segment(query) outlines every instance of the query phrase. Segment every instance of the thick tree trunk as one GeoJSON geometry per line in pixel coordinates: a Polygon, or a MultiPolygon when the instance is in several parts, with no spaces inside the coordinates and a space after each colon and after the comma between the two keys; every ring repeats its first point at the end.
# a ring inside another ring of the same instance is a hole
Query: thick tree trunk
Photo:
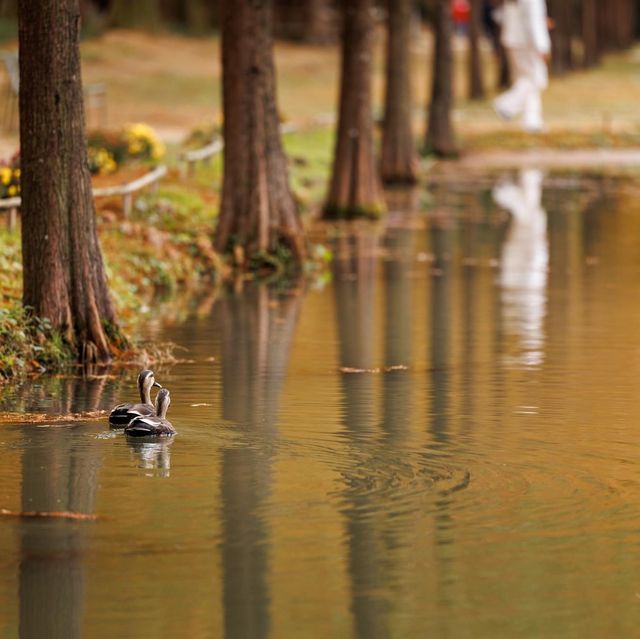
{"type": "Polygon", "coordinates": [[[371,102],[371,81],[373,22],[373,0],[343,0],[344,21],[339,116],[338,128],[330,189],[324,211],[324,219],[364,217],[376,217],[380,215],[384,207],[381,197],[381,188],[374,155],[373,138],[373,122],[371,102]]]}
{"type": "Polygon", "coordinates": [[[20,87],[20,116],[22,203],[23,297],[25,306],[32,308],[36,315],[48,318],[54,327],[63,332],[85,360],[106,361],[110,359],[109,343],[104,328],[105,323],[115,327],[116,317],[108,292],[104,268],[96,231],[95,216],[85,142],[85,124],[79,54],[80,14],[78,0],[44,0],[35,4],[30,0],[19,0],[20,87]]]}
{"type": "Polygon", "coordinates": [[[412,0],[388,0],[388,30],[386,72],[386,97],[381,159],[381,173],[383,181],[389,183],[415,183],[417,174],[418,160],[412,132],[412,105],[410,71],[411,66],[410,55],[411,18],[412,0]]]}
{"type": "Polygon", "coordinates": [[[220,251],[233,252],[237,267],[248,268],[251,260],[288,250],[294,263],[301,265],[305,255],[305,243],[295,201],[289,187],[287,164],[280,139],[271,33],[271,1],[225,0],[222,10],[222,44],[224,135],[224,176],[220,214],[215,236],[215,246],[220,251]]]}
{"type": "Polygon", "coordinates": [[[471,7],[469,25],[469,57],[468,62],[469,84],[469,99],[475,100],[484,98],[484,87],[482,75],[482,61],[480,49],[480,39],[482,31],[482,22],[483,0],[471,0],[471,7]]]}
{"type": "Polygon", "coordinates": [[[434,23],[434,47],[432,87],[428,118],[428,125],[425,144],[426,151],[442,157],[456,156],[457,152],[451,118],[451,114],[453,102],[453,66],[452,35],[453,31],[449,0],[436,0],[434,23]]]}

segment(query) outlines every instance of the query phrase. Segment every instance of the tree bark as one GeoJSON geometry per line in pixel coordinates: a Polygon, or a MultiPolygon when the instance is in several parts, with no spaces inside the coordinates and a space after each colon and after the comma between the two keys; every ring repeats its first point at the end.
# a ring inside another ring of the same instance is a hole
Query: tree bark
{"type": "Polygon", "coordinates": [[[237,268],[248,269],[252,260],[287,251],[294,264],[302,265],[305,254],[305,244],[296,204],[289,186],[287,164],[280,140],[271,27],[271,2],[267,0],[224,0],[222,11],[222,45],[224,136],[224,176],[219,220],[215,235],[215,245],[218,250],[233,253],[237,268]]]}
{"type": "Polygon", "coordinates": [[[185,15],[185,22],[189,33],[197,35],[203,35],[210,31],[212,26],[210,7],[212,3],[206,0],[187,0],[184,5],[185,15]]]}
{"type": "Polygon", "coordinates": [[[85,361],[108,361],[111,356],[105,325],[116,328],[116,317],[109,295],[95,224],[95,212],[88,166],[85,138],[85,123],[79,53],[80,13],[78,0],[45,0],[35,3],[30,0],[19,0],[21,180],[22,189],[23,302],[38,316],[45,317],[74,344],[85,361]]]}
{"type": "Polygon", "coordinates": [[[425,143],[426,151],[442,157],[452,157],[457,155],[457,151],[451,117],[453,101],[453,65],[452,34],[453,30],[449,0],[436,0],[434,23],[434,46],[432,86],[428,117],[428,124],[425,143]]]}
{"type": "Polygon", "coordinates": [[[410,71],[411,66],[410,55],[412,0],[388,0],[388,21],[386,79],[386,97],[381,159],[381,173],[383,181],[387,183],[415,183],[417,174],[418,160],[412,132],[412,101],[410,71]]]}
{"type": "Polygon", "coordinates": [[[111,0],[110,25],[115,28],[138,28],[142,29],[155,30],[159,27],[161,22],[159,0],[111,0]]]}
{"type": "Polygon", "coordinates": [[[488,33],[494,52],[498,69],[496,86],[498,90],[508,89],[511,84],[511,75],[506,51],[501,41],[501,25],[495,18],[493,13],[497,7],[497,0],[490,0],[489,4],[484,7],[484,11],[488,13],[488,20],[487,25],[488,29],[488,33]]]}
{"type": "Polygon", "coordinates": [[[551,30],[552,50],[551,70],[555,74],[563,74],[573,68],[572,40],[573,10],[573,3],[569,0],[549,0],[549,15],[555,22],[555,27],[551,30]]]}
{"type": "Polygon", "coordinates": [[[583,66],[588,67],[594,67],[599,61],[598,33],[597,26],[597,0],[584,0],[583,4],[582,25],[583,53],[583,66]]]}
{"type": "Polygon", "coordinates": [[[335,41],[337,33],[336,24],[336,11],[329,0],[305,0],[304,5],[304,28],[303,37],[305,42],[315,44],[324,44],[335,41]]]}
{"type": "Polygon", "coordinates": [[[378,217],[384,209],[379,178],[374,155],[373,138],[373,122],[371,102],[371,81],[373,22],[373,0],[344,0],[343,5],[344,16],[339,118],[330,189],[324,211],[324,219],[367,217],[378,217]]]}
{"type": "Polygon", "coordinates": [[[337,19],[338,13],[334,4],[331,0],[276,0],[275,4],[276,32],[277,37],[314,44],[326,44],[337,40],[337,19]]]}
{"type": "Polygon", "coordinates": [[[482,73],[482,62],[480,48],[480,39],[482,31],[482,22],[483,0],[471,0],[470,6],[469,35],[469,57],[468,62],[469,84],[469,98],[472,100],[484,99],[484,87],[482,73]]]}

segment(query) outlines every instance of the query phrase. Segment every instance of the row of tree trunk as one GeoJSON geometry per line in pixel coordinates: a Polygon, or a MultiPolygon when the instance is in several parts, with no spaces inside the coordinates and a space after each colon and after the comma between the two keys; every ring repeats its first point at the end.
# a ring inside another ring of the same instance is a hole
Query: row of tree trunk
{"type": "Polygon", "coordinates": [[[633,44],[638,35],[639,2],[635,0],[548,0],[548,12],[555,25],[551,32],[553,54],[551,64],[552,73],[559,74],[582,67],[591,67],[598,63],[602,54],[612,51],[626,49],[633,44]]]}
{"type": "MultiPolygon", "coordinates": [[[[38,316],[47,317],[86,361],[108,361],[113,339],[118,339],[117,320],[109,295],[97,235],[84,137],[84,117],[79,55],[81,0],[19,0],[20,90],[24,290],[24,304],[38,316]]],[[[280,141],[272,34],[273,0],[224,0],[221,8],[225,155],[220,215],[215,235],[216,249],[230,253],[237,268],[243,270],[273,263],[275,259],[288,260],[300,269],[307,251],[296,203],[289,186],[286,158],[280,141]]],[[[374,0],[342,0],[343,18],[342,67],[338,127],[330,187],[324,210],[325,219],[379,215],[384,207],[380,182],[411,182],[416,180],[417,157],[412,128],[409,46],[413,0],[388,0],[387,87],[380,164],[375,158],[371,96],[372,41],[374,29],[374,0]]],[[[554,37],[559,69],[573,65],[573,30],[581,23],[585,60],[596,60],[601,51],[628,46],[634,36],[635,0],[606,0],[566,0],[548,0],[557,25],[554,37]]],[[[425,145],[429,151],[445,156],[457,153],[451,121],[453,69],[452,24],[449,0],[431,0],[435,39],[432,88],[425,145]]],[[[482,95],[478,48],[481,2],[472,0],[470,94],[482,95]]],[[[152,0],[124,7],[135,12],[152,0]]],[[[113,0],[112,10],[121,4],[113,0]]],[[[319,0],[316,9],[327,4],[319,0]]]]}

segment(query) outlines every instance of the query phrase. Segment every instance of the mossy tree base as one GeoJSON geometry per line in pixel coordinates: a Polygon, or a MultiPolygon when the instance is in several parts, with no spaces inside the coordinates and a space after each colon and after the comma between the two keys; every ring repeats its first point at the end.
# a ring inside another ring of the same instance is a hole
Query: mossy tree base
{"type": "Polygon", "coordinates": [[[326,204],[323,210],[323,219],[329,221],[366,219],[371,220],[377,220],[381,218],[385,211],[385,207],[380,203],[371,203],[371,204],[348,206],[350,205],[344,205],[326,204]]]}
{"type": "Polygon", "coordinates": [[[295,200],[289,186],[287,162],[281,144],[275,88],[275,73],[271,27],[271,2],[238,1],[222,3],[222,47],[224,134],[224,174],[220,212],[214,240],[215,248],[221,252],[232,252],[235,268],[249,268],[251,263],[245,256],[277,254],[280,246],[288,247],[293,260],[301,266],[305,258],[306,246],[295,200]]]}
{"type": "Polygon", "coordinates": [[[343,4],[344,20],[339,113],[338,126],[330,187],[323,213],[323,219],[354,219],[360,217],[378,217],[384,210],[382,191],[378,168],[375,159],[373,140],[373,120],[371,102],[371,80],[373,53],[372,40],[374,31],[373,16],[374,4],[372,0],[346,0],[343,4]]]}

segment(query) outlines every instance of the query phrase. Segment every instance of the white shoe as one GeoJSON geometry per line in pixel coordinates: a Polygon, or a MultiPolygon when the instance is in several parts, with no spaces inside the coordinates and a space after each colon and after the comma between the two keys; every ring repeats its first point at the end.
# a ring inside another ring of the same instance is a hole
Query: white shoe
{"type": "Polygon", "coordinates": [[[510,113],[500,106],[497,100],[494,100],[492,104],[495,112],[503,121],[509,121],[513,119],[513,117],[510,113]]]}

